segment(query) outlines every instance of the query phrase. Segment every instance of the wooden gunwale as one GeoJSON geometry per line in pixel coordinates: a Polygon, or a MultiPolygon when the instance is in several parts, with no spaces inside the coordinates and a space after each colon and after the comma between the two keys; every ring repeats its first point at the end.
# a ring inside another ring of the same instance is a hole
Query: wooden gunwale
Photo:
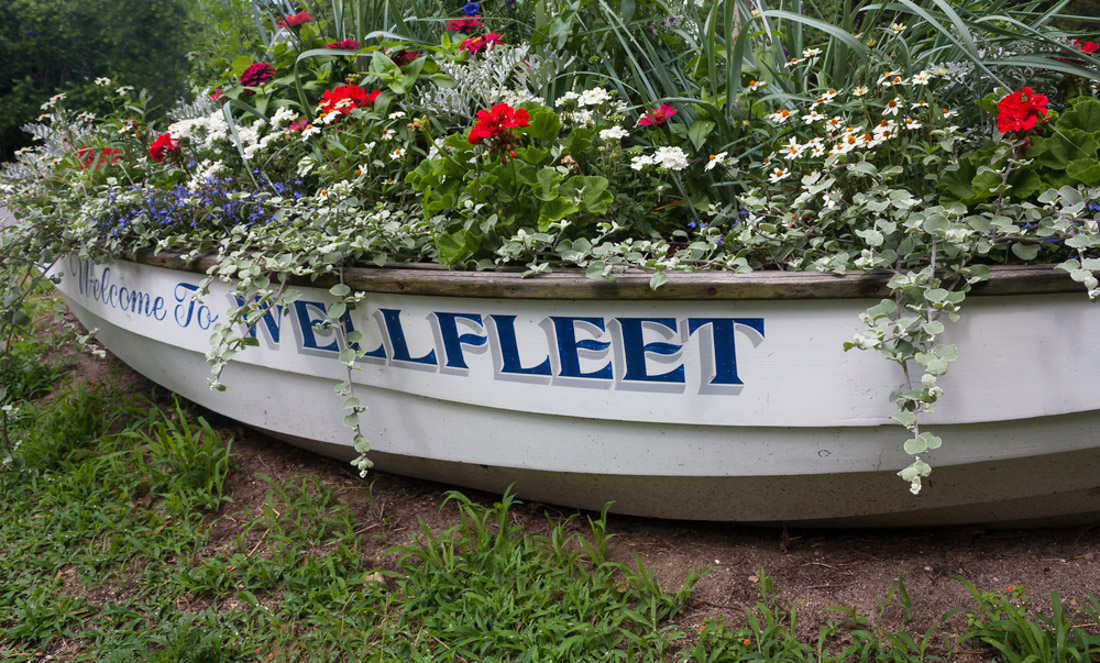
{"type": "MultiPolygon", "coordinates": [[[[354,267],[344,269],[343,282],[356,290],[379,293],[512,299],[594,300],[601,299],[642,300],[775,300],[877,298],[890,296],[887,284],[891,274],[886,272],[855,272],[844,275],[809,272],[760,271],[744,274],[711,271],[691,273],[670,272],[668,281],[655,291],[650,288],[650,274],[638,270],[617,276],[615,281],[588,278],[582,269],[562,268],[534,278],[524,278],[519,271],[454,271],[438,264],[388,264],[383,267],[354,267]]],[[[1084,296],[1083,286],[1052,265],[991,265],[991,280],[975,286],[971,294],[985,296],[1032,295],[1076,292],[1084,296]]],[[[137,263],[204,274],[218,262],[216,256],[205,255],[189,261],[180,253],[145,250],[136,254],[137,263]]],[[[325,275],[318,278],[294,277],[288,282],[296,286],[330,287],[338,281],[333,275],[325,275]]]]}

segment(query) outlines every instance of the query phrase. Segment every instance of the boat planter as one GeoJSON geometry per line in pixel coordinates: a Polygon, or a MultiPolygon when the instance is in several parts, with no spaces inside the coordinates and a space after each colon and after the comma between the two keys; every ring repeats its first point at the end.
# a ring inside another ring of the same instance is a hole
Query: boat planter
{"type": "MultiPolygon", "coordinates": [[[[354,374],[357,395],[369,408],[362,418],[377,469],[468,487],[513,492],[530,499],[597,510],[612,500],[614,512],[664,518],[829,525],[899,525],[1068,522],[1100,518],[1100,373],[1094,348],[1100,335],[1100,311],[1069,278],[1047,267],[1003,267],[967,298],[963,318],[948,328],[943,341],[959,345],[959,359],[940,383],[947,394],[923,423],[945,441],[929,458],[935,468],[921,495],[912,496],[895,472],[912,460],[902,449],[908,433],[888,418],[895,411],[888,394],[902,381],[900,369],[873,352],[843,352],[843,344],[863,329],[858,315],[886,293],[884,276],[872,274],[841,276],[808,273],[676,274],[655,293],[646,274],[625,275],[610,283],[563,272],[526,280],[517,273],[467,273],[426,266],[348,270],[344,282],[369,294],[347,322],[363,334],[368,355],[354,374]]],[[[58,265],[61,292],[76,315],[110,351],[143,375],[196,403],[300,446],[337,458],[355,457],[334,384],[345,377],[333,333],[312,327],[332,298],[326,282],[295,284],[304,294],[280,316],[268,315],[253,330],[261,344],[236,356],[222,375],[225,393],[208,389],[210,329],[234,305],[232,289],[217,282],[200,302],[192,298],[211,260],[185,264],[178,256],[146,254],[136,262],[94,263],[74,257],[58,265]]]]}

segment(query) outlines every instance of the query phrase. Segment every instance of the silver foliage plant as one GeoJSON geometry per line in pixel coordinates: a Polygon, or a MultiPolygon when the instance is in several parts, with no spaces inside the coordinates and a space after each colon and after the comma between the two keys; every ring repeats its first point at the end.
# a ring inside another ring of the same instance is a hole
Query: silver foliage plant
{"type": "Polygon", "coordinates": [[[524,101],[543,99],[543,92],[560,72],[567,71],[574,58],[557,52],[533,53],[529,43],[514,46],[498,45],[465,62],[439,64],[441,71],[454,81],[453,87],[431,86],[411,95],[409,105],[437,117],[453,122],[464,123],[473,119],[478,111],[498,103],[508,103],[513,106],[524,101]]]}

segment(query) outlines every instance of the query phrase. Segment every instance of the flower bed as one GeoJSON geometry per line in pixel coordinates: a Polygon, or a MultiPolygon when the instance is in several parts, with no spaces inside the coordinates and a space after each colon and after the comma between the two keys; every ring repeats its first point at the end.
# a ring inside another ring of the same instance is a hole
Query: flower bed
{"type": "MultiPolygon", "coordinates": [[[[941,2],[807,16],[784,6],[725,2],[640,3],[626,15],[604,8],[505,3],[492,11],[473,2],[435,22],[405,20],[399,30],[368,32],[363,20],[301,12],[267,18],[274,32],[263,59],[239,62],[211,94],[176,110],[165,128],[149,126],[140,95],[104,80],[104,91],[117,97],[117,112],[108,118],[75,117],[59,98],[47,103],[45,121],[32,129],[45,143],[5,170],[6,203],[18,211],[22,225],[6,233],[7,305],[14,312],[24,291],[21,268],[73,253],[86,257],[126,256],[143,247],[214,253],[208,279],[232,280],[241,303],[214,332],[213,369],[217,376],[231,356],[254,341],[250,331],[266,313],[293,302],[293,278],[335,278],[323,324],[334,325],[363,299],[340,276],[353,265],[430,261],[456,270],[515,269],[530,277],[574,266],[591,278],[613,280],[639,269],[658,293],[673,272],[888,271],[887,292],[861,315],[865,328],[846,344],[849,349],[875,350],[897,366],[894,421],[911,431],[905,449],[914,459],[899,473],[916,493],[942,440],[922,425],[944,391],[939,383],[958,351],[941,337],[958,318],[968,293],[999,263],[1053,262],[1095,298],[1100,197],[1100,111],[1096,49],[1035,19],[1027,7],[1004,11],[1018,23],[994,30],[976,10],[941,2]]],[[[357,338],[340,338],[353,437],[361,451],[367,448],[350,371],[357,367],[357,338]]]]}

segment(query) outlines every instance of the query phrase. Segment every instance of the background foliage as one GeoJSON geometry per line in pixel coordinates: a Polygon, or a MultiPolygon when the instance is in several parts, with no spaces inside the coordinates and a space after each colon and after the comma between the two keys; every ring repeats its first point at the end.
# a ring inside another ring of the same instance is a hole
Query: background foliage
{"type": "MultiPolygon", "coordinates": [[[[183,0],[6,0],[0,4],[0,160],[10,159],[14,150],[31,142],[28,135],[20,131],[20,126],[37,118],[40,105],[56,92],[65,91],[71,107],[94,112],[98,109],[93,81],[98,77],[109,77],[124,84],[149,90],[154,105],[165,110],[184,94],[188,51],[194,35],[183,0]]],[[[196,7],[204,0],[189,0],[196,7]]]]}

